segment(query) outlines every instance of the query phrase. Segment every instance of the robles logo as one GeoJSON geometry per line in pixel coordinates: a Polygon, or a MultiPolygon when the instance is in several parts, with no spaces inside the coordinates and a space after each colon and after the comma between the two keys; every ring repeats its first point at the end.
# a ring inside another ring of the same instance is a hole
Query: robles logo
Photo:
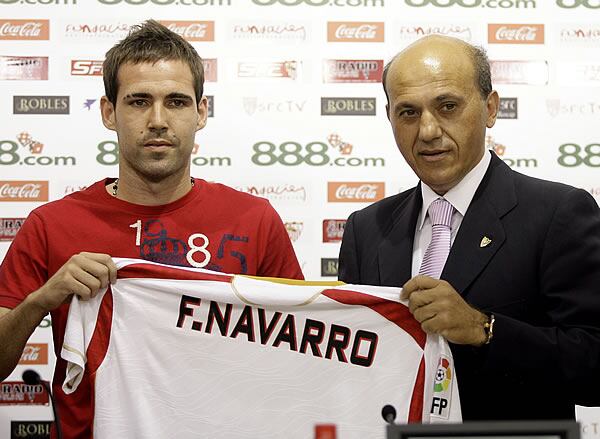
{"type": "Polygon", "coordinates": [[[492,44],[544,44],[544,24],[488,24],[488,42],[492,44]]]}
{"type": "Polygon", "coordinates": [[[165,21],[161,20],[159,22],[188,41],[214,41],[214,21],[165,21]]]}
{"type": "Polygon", "coordinates": [[[384,22],[328,22],[327,24],[328,42],[384,42],[384,22]]]}
{"type": "Polygon", "coordinates": [[[385,195],[385,182],[328,182],[328,202],[373,202],[383,199],[385,195]]]}
{"type": "Polygon", "coordinates": [[[49,20],[23,19],[0,19],[0,40],[49,40],[49,20]]]}

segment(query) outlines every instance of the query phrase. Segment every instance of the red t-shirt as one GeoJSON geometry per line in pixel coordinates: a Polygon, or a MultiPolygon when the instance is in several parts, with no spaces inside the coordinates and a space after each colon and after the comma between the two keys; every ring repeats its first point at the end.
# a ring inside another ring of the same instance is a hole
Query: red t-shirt
{"type": "MultiPolygon", "coordinates": [[[[0,307],[14,308],[30,293],[38,289],[73,255],[83,251],[109,254],[114,257],[132,257],[173,265],[194,266],[228,273],[299,279],[303,276],[287,233],[279,216],[267,200],[243,193],[223,185],[196,179],[194,186],[188,194],[176,201],[163,206],[140,206],[120,200],[107,193],[105,186],[110,180],[99,181],[87,189],[46,204],[32,211],[14,240],[0,268],[0,307]]],[[[63,339],[68,309],[67,303],[52,312],[53,339],[57,361],[54,377],[54,393],[60,408],[65,438],[80,434],[87,435],[89,426],[78,425],[76,418],[77,392],[68,397],[60,390],[65,374],[65,364],[58,355],[63,339]]]]}

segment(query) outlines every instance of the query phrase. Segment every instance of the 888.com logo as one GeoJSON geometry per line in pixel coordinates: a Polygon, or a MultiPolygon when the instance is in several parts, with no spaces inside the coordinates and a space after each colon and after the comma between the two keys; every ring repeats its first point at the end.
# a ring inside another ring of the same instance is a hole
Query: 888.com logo
{"type": "Polygon", "coordinates": [[[556,5],[562,8],[569,9],[578,8],[576,7],[582,6],[586,8],[593,9],[600,9],[600,0],[556,0],[556,5]]]}
{"type": "Polygon", "coordinates": [[[408,6],[415,7],[423,7],[429,5],[436,7],[443,8],[454,6],[460,6],[466,8],[482,7],[491,8],[501,8],[505,9],[510,8],[521,8],[519,7],[527,8],[529,7],[536,8],[536,0],[405,0],[405,2],[408,6]]]}

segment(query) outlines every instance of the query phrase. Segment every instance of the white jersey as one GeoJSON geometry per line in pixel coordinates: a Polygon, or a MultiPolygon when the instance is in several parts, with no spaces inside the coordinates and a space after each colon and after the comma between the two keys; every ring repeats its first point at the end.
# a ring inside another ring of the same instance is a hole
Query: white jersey
{"type": "Polygon", "coordinates": [[[456,379],[450,349],[442,337],[424,333],[399,298],[400,289],[334,283],[272,280],[217,273],[205,270],[167,266],[139,260],[117,259],[118,281],[89,301],[72,300],[61,355],[68,363],[64,392],[75,392],[85,374],[90,374],[83,382],[92,384],[94,438],[285,437],[311,438],[316,424],[335,424],[340,438],[385,437],[385,424],[380,413],[384,405],[391,404],[397,411],[396,422],[459,422],[461,418],[456,379]]]}

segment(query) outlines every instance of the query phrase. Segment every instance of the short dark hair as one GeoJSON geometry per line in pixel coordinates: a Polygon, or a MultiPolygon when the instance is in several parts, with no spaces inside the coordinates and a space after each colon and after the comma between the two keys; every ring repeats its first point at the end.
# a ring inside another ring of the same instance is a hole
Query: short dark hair
{"type": "Polygon", "coordinates": [[[107,52],[103,65],[103,78],[106,97],[115,106],[119,87],[117,75],[119,68],[126,63],[138,64],[143,63],[155,63],[162,60],[181,60],[189,66],[193,79],[196,101],[199,102],[203,94],[204,72],[202,60],[192,45],[176,33],[154,20],[148,20],[140,25],[132,26],[128,35],[107,52]]]}
{"type": "MultiPolygon", "coordinates": [[[[463,41],[464,45],[473,64],[475,81],[480,94],[485,101],[492,91],[491,72],[490,63],[484,48],[480,46],[475,46],[463,41]]],[[[399,54],[397,54],[385,65],[382,77],[382,83],[387,100],[389,106],[389,96],[386,89],[386,79],[389,68],[399,54]]]]}

